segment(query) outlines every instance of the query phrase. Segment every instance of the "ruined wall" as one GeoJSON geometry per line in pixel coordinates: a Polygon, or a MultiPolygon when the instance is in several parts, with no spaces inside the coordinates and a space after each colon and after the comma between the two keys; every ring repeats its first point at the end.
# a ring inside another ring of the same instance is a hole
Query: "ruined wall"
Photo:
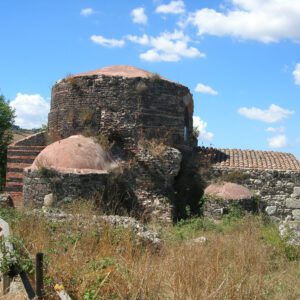
{"type": "Polygon", "coordinates": [[[123,141],[126,147],[134,147],[140,138],[149,138],[153,137],[166,139],[172,145],[192,145],[193,111],[193,100],[188,88],[169,81],[156,78],[133,78],[98,75],[85,76],[69,77],[54,85],[52,90],[51,109],[48,120],[49,132],[54,139],[66,138],[71,135],[90,131],[92,135],[101,133],[119,141],[123,141]],[[185,143],[185,135],[188,135],[185,143]]]}
{"type": "Polygon", "coordinates": [[[62,173],[55,171],[44,169],[36,171],[29,168],[24,171],[24,185],[23,190],[25,207],[33,203],[39,207],[43,206],[43,203],[45,195],[52,193],[57,201],[76,200],[81,198],[88,199],[99,199],[100,207],[110,213],[129,214],[145,221],[155,220],[167,223],[172,222],[172,217],[173,210],[172,199],[174,183],[174,178],[179,172],[182,155],[179,150],[173,148],[167,147],[160,153],[155,155],[148,149],[140,149],[133,159],[124,163],[121,167],[109,173],[62,173]]]}
{"type": "Polygon", "coordinates": [[[293,216],[299,213],[300,216],[300,172],[294,171],[259,170],[255,169],[231,169],[233,168],[224,169],[210,168],[204,175],[207,184],[221,180],[227,181],[236,177],[236,180],[241,184],[249,188],[260,200],[260,207],[275,220],[283,219],[288,215],[293,216]]]}
{"type": "Polygon", "coordinates": [[[48,135],[46,131],[42,131],[44,132],[39,132],[35,134],[29,136],[10,145],[11,146],[46,146],[49,140],[48,139],[48,135]]]}
{"type": "Polygon", "coordinates": [[[91,173],[87,174],[75,173],[60,173],[55,171],[47,170],[32,171],[31,169],[26,169],[24,172],[24,182],[23,191],[24,205],[27,206],[33,204],[39,207],[43,206],[43,203],[45,195],[52,193],[57,201],[63,201],[76,200],[81,198],[88,199],[96,195],[103,194],[105,185],[106,185],[108,178],[108,173],[91,173]]]}
{"type": "Polygon", "coordinates": [[[129,183],[133,190],[136,197],[142,208],[142,218],[146,221],[154,220],[167,223],[171,223],[173,219],[174,209],[173,203],[174,193],[174,181],[179,172],[181,166],[182,154],[175,148],[168,147],[160,153],[153,154],[149,149],[140,149],[135,158],[135,162],[131,168],[131,177],[129,183]]]}

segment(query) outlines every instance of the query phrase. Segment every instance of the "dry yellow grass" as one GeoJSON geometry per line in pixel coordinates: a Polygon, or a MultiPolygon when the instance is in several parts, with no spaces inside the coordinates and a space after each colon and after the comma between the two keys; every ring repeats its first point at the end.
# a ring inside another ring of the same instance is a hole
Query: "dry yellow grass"
{"type": "Polygon", "coordinates": [[[100,231],[92,225],[83,226],[82,218],[90,218],[92,211],[80,209],[85,216],[73,221],[62,224],[47,222],[43,218],[21,215],[14,221],[13,230],[15,235],[23,238],[27,249],[33,254],[41,250],[45,253],[47,261],[46,275],[47,291],[50,300],[55,283],[63,284],[74,299],[176,299],[180,300],[209,299],[300,299],[300,266],[299,259],[289,257],[276,243],[272,242],[273,227],[266,227],[259,217],[246,217],[225,226],[193,230],[189,227],[163,229],[165,240],[160,250],[138,244],[131,231],[106,227],[100,231]],[[209,241],[203,244],[190,243],[190,238],[205,235],[209,241]],[[182,233],[178,234],[178,230],[186,230],[182,233]]]}

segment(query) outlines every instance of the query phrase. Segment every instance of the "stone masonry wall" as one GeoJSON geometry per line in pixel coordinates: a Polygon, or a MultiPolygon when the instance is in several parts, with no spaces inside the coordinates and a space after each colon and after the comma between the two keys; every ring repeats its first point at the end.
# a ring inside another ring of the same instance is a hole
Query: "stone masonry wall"
{"type": "Polygon", "coordinates": [[[146,78],[133,78],[98,75],[89,76],[73,77],[67,78],[54,85],[52,90],[51,109],[49,116],[49,133],[56,140],[75,134],[91,131],[92,136],[101,133],[122,142],[129,148],[135,146],[139,138],[150,138],[154,137],[166,139],[172,145],[192,144],[191,132],[193,127],[193,100],[188,88],[166,80],[146,78]],[[189,128],[188,141],[184,142],[184,128],[187,124],[189,128]],[[188,119],[186,116],[188,111],[188,119]]]}
{"type": "Polygon", "coordinates": [[[205,179],[208,184],[224,179],[228,178],[228,176],[234,172],[241,179],[242,177],[242,182],[239,183],[249,188],[260,200],[260,207],[276,221],[283,219],[287,216],[293,216],[300,213],[300,205],[299,200],[300,196],[300,173],[295,171],[258,170],[244,169],[246,170],[227,168],[229,169],[224,169],[210,168],[204,176],[205,179]]]}
{"type": "Polygon", "coordinates": [[[48,134],[44,131],[29,136],[19,141],[10,146],[46,146],[48,140],[47,135],[48,134]]]}
{"type": "Polygon", "coordinates": [[[179,150],[167,146],[162,153],[154,154],[148,149],[140,149],[134,156],[131,161],[123,162],[123,166],[109,173],[91,173],[87,174],[79,173],[60,173],[56,171],[44,169],[34,171],[29,168],[24,170],[24,184],[23,189],[24,201],[24,205],[27,206],[33,203],[37,206],[42,207],[45,195],[52,193],[57,201],[75,200],[81,198],[90,199],[96,196],[102,199],[101,208],[108,209],[118,208],[118,212],[124,212],[135,216],[145,221],[154,220],[160,221],[166,223],[172,222],[172,215],[173,211],[172,200],[174,181],[175,176],[179,173],[182,155],[179,150]]]}
{"type": "Polygon", "coordinates": [[[39,207],[43,206],[43,203],[45,195],[52,193],[57,201],[76,200],[80,198],[88,199],[96,195],[103,194],[108,178],[108,173],[90,174],[72,173],[60,173],[49,170],[37,171],[33,171],[27,168],[24,172],[24,184],[23,189],[24,205],[27,206],[33,203],[35,205],[39,207]]]}
{"type": "Polygon", "coordinates": [[[161,153],[157,155],[153,155],[148,149],[140,149],[136,156],[136,164],[133,166],[131,171],[132,177],[130,185],[132,186],[135,195],[142,208],[143,212],[142,218],[147,221],[152,220],[163,222],[171,223],[173,219],[173,206],[172,199],[174,195],[174,180],[180,170],[182,155],[179,150],[169,147],[161,153]]]}

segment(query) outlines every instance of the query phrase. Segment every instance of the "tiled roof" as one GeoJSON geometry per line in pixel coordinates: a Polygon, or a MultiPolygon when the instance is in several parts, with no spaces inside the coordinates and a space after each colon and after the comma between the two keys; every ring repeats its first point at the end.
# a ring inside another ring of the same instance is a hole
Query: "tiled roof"
{"type": "Polygon", "coordinates": [[[293,155],[289,153],[266,151],[245,150],[235,149],[222,149],[199,147],[199,152],[203,155],[203,159],[210,163],[217,168],[223,168],[246,169],[255,169],[295,171],[300,171],[300,161],[293,155]]]}

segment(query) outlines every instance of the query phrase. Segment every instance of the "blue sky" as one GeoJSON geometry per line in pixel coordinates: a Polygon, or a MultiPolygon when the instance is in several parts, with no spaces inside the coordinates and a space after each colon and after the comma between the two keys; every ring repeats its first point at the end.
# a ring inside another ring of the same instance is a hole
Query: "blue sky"
{"type": "Polygon", "coordinates": [[[300,157],[300,0],[185,0],[149,0],[143,1],[105,0],[43,0],[1,0],[0,5],[0,92],[8,98],[17,112],[17,124],[25,128],[37,127],[46,122],[52,86],[56,81],[68,75],[117,64],[133,65],[151,71],[188,86],[194,96],[195,108],[195,123],[201,131],[200,144],[224,148],[258,149],[290,152],[300,157]]]}

